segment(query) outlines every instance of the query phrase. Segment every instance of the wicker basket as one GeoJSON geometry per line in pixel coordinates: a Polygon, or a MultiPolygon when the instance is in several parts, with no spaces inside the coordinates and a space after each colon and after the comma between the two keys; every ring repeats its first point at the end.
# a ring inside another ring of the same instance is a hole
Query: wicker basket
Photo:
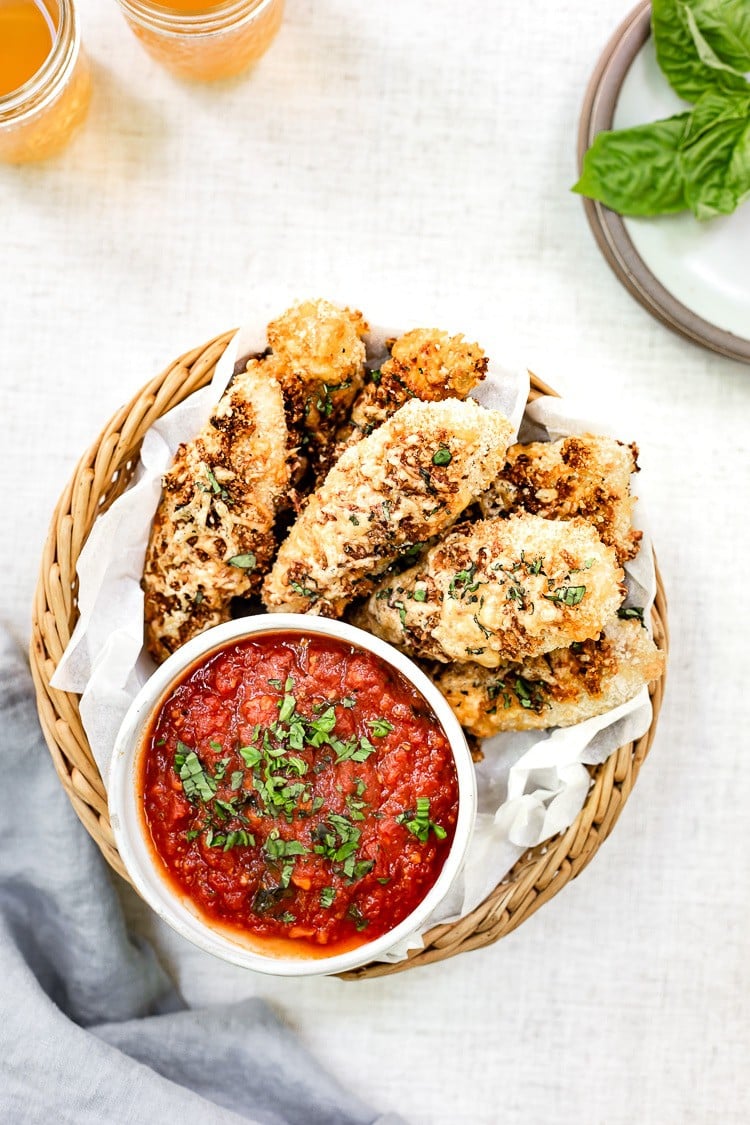
{"type": "MultiPolygon", "coordinates": [[[[124,491],[135,468],[143,436],[156,419],[210,381],[218,361],[233,335],[231,331],[182,356],[143,388],[131,402],[118,411],[80,461],[55,510],[44,550],[33,610],[33,629],[30,655],[42,728],[59,776],[76,812],[114,871],[128,879],[111,831],[105,788],[81,724],[78,696],[53,689],[49,684],[77,620],[77,560],[96,518],[124,491]]],[[[650,688],[654,716],[649,731],[639,740],[620,747],[605,763],[591,768],[592,785],[581,813],[567,831],[527,852],[481,905],[457,923],[437,925],[425,935],[425,947],[397,964],[375,963],[345,975],[350,979],[388,975],[496,942],[521,924],[581,872],[610,833],[630,793],[654,737],[664,686],[664,677],[650,688]]],[[[668,639],[665,595],[657,568],[657,594],[652,616],[656,644],[666,650],[668,639]]],[[[529,400],[554,392],[534,376],[529,400]]]]}

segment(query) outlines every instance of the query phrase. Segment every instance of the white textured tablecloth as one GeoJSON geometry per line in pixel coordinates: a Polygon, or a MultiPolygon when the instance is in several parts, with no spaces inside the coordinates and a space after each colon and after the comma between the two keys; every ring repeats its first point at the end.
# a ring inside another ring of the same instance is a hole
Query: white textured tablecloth
{"type": "Polygon", "coordinates": [[[500,946],[374,983],[286,982],[241,974],[185,947],[134,905],[131,911],[171,964],[188,999],[219,1002],[250,993],[264,996],[338,1076],[379,1107],[399,1109],[415,1125],[492,1125],[496,1122],[568,1125],[745,1125],[750,1118],[747,1070],[750,1029],[747,671],[750,369],[711,355],[670,334],[631,300],[600,258],[571,185],[578,109],[599,49],[629,6],[621,0],[575,0],[519,5],[441,0],[288,0],[288,18],[274,49],[249,79],[207,89],[182,85],[152,64],[129,35],[112,0],[78,0],[97,90],[87,128],[60,159],[40,168],[0,170],[0,350],[2,614],[25,639],[38,560],[53,505],[78,456],[116,407],[178,353],[243,320],[256,301],[319,294],[352,300],[376,320],[427,316],[478,333],[488,324],[506,333],[509,358],[519,357],[562,392],[580,395],[591,413],[609,413],[640,443],[659,555],[671,603],[672,652],[668,690],[655,747],[614,835],[581,878],[500,946]]]}

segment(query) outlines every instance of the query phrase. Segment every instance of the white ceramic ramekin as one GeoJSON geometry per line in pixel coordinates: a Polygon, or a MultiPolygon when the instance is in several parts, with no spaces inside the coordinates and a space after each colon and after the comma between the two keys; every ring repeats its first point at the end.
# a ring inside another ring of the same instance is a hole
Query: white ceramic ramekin
{"type": "Polygon", "coordinates": [[[475,821],[477,800],[475,771],[463,731],[444,697],[411,660],[387,643],[353,626],[319,617],[293,614],[249,616],[214,627],[184,645],[157,669],[137,695],[126,714],[115,743],[109,782],[110,817],[117,847],[135,887],[156,913],[182,936],[205,951],[235,964],[267,974],[299,977],[347,972],[385,954],[420,928],[448,892],[463,865],[475,821]],[[161,702],[191,666],[230,643],[267,633],[283,632],[323,636],[348,643],[375,654],[402,674],[422,695],[435,714],[449,740],[456,769],[459,793],[458,817],[453,842],[437,881],[413,912],[389,932],[350,951],[330,956],[276,956],[245,945],[240,937],[210,926],[199,916],[194,906],[169,884],[146,837],[138,785],[139,750],[161,702]]]}

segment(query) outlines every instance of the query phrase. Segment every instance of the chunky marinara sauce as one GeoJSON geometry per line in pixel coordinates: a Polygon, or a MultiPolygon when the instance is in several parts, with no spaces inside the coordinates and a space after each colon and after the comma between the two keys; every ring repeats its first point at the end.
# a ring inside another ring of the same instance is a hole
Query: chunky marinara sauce
{"type": "Polygon", "coordinates": [[[163,703],[143,747],[141,769],[144,816],[155,850],[178,890],[188,897],[207,921],[265,940],[291,939],[300,952],[327,954],[358,946],[392,929],[419,904],[439,876],[454,836],[458,807],[458,783],[449,743],[434,713],[408,681],[379,658],[350,645],[323,638],[278,632],[230,645],[191,670],[163,703]]]}

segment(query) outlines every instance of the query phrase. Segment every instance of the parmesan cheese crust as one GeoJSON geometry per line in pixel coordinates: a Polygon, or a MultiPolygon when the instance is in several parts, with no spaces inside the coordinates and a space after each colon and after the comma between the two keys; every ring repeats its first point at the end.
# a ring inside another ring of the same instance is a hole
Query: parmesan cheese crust
{"type": "Polygon", "coordinates": [[[484,409],[472,400],[423,403],[413,398],[378,429],[345,451],[289,531],[262,592],[265,604],[270,611],[308,612],[339,617],[349,602],[371,589],[375,579],[392,563],[447,528],[499,472],[512,430],[509,422],[501,413],[484,409]]]}
{"type": "Polygon", "coordinates": [[[606,712],[630,700],[647,684],[659,678],[664,670],[665,659],[639,621],[615,618],[606,625],[600,637],[517,663],[505,663],[490,671],[471,664],[455,664],[437,673],[435,683],[445,696],[465,730],[480,739],[505,731],[570,726],[606,712]]]}
{"type": "Polygon", "coordinates": [[[269,374],[265,362],[254,360],[233,381],[197,438],[179,447],[173,465],[164,478],[162,498],[153,521],[142,583],[145,596],[146,648],[158,663],[164,660],[182,644],[209,627],[229,619],[231,598],[256,592],[276,550],[273,529],[278,503],[289,483],[288,438],[281,385],[269,374]]]}
{"type": "Polygon", "coordinates": [[[631,528],[633,501],[630,494],[630,475],[638,471],[637,448],[604,436],[584,435],[547,443],[516,444],[508,450],[507,461],[497,479],[478,501],[484,518],[511,515],[521,511],[539,515],[547,519],[567,520],[580,515],[595,527],[604,543],[615,548],[621,564],[636,556],[643,533],[631,528]]]}
{"type": "Polygon", "coordinates": [[[472,661],[492,669],[509,660],[519,660],[597,636],[606,622],[614,615],[623,598],[622,573],[612,548],[604,545],[593,528],[582,519],[551,521],[535,516],[517,516],[507,520],[488,520],[460,526],[429,550],[419,563],[395,578],[385,578],[353,618],[355,623],[419,658],[443,661],[472,661]]]}
{"type": "Polygon", "coordinates": [[[466,341],[462,335],[451,336],[437,329],[415,329],[400,337],[392,344],[390,358],[383,363],[379,371],[373,372],[355,400],[349,419],[338,431],[327,469],[339,458],[345,449],[370,433],[395,413],[398,408],[414,397],[424,401],[440,401],[450,398],[464,399],[485,376],[489,361],[478,344],[466,341]]]}
{"type": "Polygon", "coordinates": [[[282,386],[287,413],[287,422],[293,440],[310,447],[314,457],[322,457],[333,442],[336,429],[346,415],[363,385],[366,353],[362,337],[370,330],[360,311],[338,307],[324,299],[296,304],[268,325],[267,335],[270,351],[269,368],[282,386]]]}

